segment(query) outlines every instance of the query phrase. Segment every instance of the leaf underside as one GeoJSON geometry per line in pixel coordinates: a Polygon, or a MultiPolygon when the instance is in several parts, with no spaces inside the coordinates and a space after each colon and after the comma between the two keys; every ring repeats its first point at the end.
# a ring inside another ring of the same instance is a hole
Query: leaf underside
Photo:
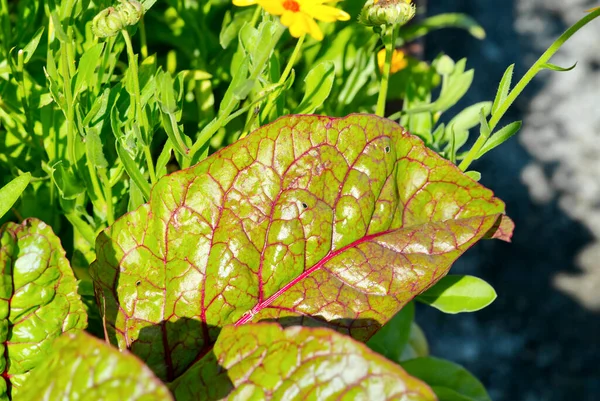
{"type": "Polygon", "coordinates": [[[50,352],[54,339],[64,333],[82,331],[87,325],[87,315],[83,304],[77,292],[77,283],[58,238],[47,224],[35,219],[29,219],[20,224],[8,223],[0,228],[0,265],[2,272],[0,279],[0,340],[2,344],[0,355],[0,368],[3,378],[0,382],[0,400],[8,400],[18,394],[23,383],[30,371],[44,361],[50,352]]]}
{"type": "Polygon", "coordinates": [[[392,121],[368,115],[353,115],[342,119],[316,116],[286,116],[258,130],[193,167],[164,177],[153,187],[150,202],[122,218],[100,235],[96,243],[97,259],[91,270],[110,342],[135,354],[147,363],[161,379],[170,382],[183,374],[191,365],[210,353],[222,326],[273,319],[284,325],[327,326],[364,342],[408,302],[446,274],[454,260],[492,229],[504,212],[504,204],[487,189],[465,176],[456,166],[434,153],[392,121]]]}

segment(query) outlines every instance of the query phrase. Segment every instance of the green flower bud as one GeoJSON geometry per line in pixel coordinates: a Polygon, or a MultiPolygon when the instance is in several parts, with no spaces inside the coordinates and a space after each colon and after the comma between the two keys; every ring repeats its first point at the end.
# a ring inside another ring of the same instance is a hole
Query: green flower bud
{"type": "Polygon", "coordinates": [[[409,21],[415,16],[416,9],[411,0],[368,0],[365,4],[359,16],[359,22],[367,26],[373,26],[378,27],[382,25],[386,25],[397,26],[406,24],[409,21]]]}
{"type": "Polygon", "coordinates": [[[127,26],[135,25],[143,15],[144,11],[143,6],[138,1],[132,0],[119,0],[119,4],[114,7],[108,7],[97,14],[92,21],[92,32],[97,36],[103,38],[113,36],[117,34],[127,26]]]}

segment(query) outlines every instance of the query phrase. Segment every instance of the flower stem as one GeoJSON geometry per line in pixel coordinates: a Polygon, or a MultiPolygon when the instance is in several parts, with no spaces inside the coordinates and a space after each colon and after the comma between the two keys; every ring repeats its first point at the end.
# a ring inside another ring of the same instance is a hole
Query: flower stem
{"type": "Polygon", "coordinates": [[[140,37],[141,47],[140,51],[141,53],[142,59],[146,59],[148,56],[148,51],[146,35],[144,16],[140,17],[139,26],[140,37]]]}
{"type": "MultiPolygon", "coordinates": [[[[488,124],[491,132],[493,131],[509,108],[526,87],[545,66],[551,58],[562,46],[573,35],[591,21],[600,16],[600,9],[594,9],[567,30],[545,51],[509,93],[505,100],[501,103],[496,112],[491,118],[488,124]]],[[[485,143],[482,143],[481,146],[473,146],[469,151],[464,160],[460,163],[459,167],[463,172],[468,168],[485,143]]]]}
{"type": "Polygon", "coordinates": [[[385,113],[385,109],[389,84],[389,79],[393,54],[395,45],[396,27],[391,26],[386,28],[385,32],[382,32],[382,41],[384,42],[386,53],[385,61],[378,98],[376,109],[376,116],[384,117],[385,113]]]}

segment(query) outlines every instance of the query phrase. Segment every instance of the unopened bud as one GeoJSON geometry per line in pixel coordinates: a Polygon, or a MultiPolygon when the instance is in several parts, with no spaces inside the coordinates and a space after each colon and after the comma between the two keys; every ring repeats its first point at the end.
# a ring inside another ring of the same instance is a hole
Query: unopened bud
{"type": "Polygon", "coordinates": [[[116,35],[121,30],[127,26],[134,25],[138,22],[143,15],[144,11],[143,6],[138,1],[132,0],[119,0],[119,3],[114,7],[108,7],[97,14],[92,21],[92,30],[95,35],[99,37],[108,37],[116,35]]]}
{"type": "Polygon", "coordinates": [[[412,0],[367,0],[359,16],[359,22],[367,26],[373,26],[378,27],[382,25],[398,26],[406,24],[409,21],[415,16],[416,9],[414,4],[412,4],[412,0]]]}

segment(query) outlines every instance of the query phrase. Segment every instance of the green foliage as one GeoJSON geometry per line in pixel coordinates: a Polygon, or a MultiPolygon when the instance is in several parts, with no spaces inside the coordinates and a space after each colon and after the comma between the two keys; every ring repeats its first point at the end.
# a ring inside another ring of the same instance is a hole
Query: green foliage
{"type": "Polygon", "coordinates": [[[483,385],[465,369],[461,366],[452,362],[432,357],[424,357],[410,360],[402,363],[401,366],[410,374],[422,380],[429,385],[436,395],[439,401],[491,401],[483,385]]]}
{"type": "Polygon", "coordinates": [[[358,369],[385,375],[385,396],[392,398],[400,388],[415,390],[415,399],[434,399],[427,382],[440,400],[488,400],[481,384],[453,364],[428,357],[426,337],[414,321],[413,298],[449,313],[479,310],[494,300],[494,289],[477,279],[444,277],[454,260],[481,238],[510,239],[514,226],[500,201],[478,183],[481,173],[462,170],[519,132],[521,121],[496,129],[509,106],[540,70],[569,71],[550,62],[550,57],[574,33],[600,14],[595,9],[563,34],[514,87],[512,65],[506,71],[493,101],[478,103],[444,118],[469,89],[475,73],[464,59],[456,61],[442,54],[429,63],[406,54],[394,62],[398,70],[389,75],[392,63],[379,64],[377,55],[385,43],[388,52],[439,28],[460,28],[483,40],[484,32],[470,17],[459,14],[438,15],[378,33],[355,22],[362,4],[347,0],[337,4],[352,16],[349,22],[321,24],[325,39],[293,38],[277,18],[258,8],[239,8],[224,0],[154,1],[0,1],[0,219],[21,221],[0,228],[0,261],[4,269],[2,330],[4,348],[1,399],[172,399],[164,380],[178,400],[232,396],[270,398],[274,386],[288,392],[304,373],[300,361],[332,374],[317,386],[313,380],[290,394],[290,399],[344,393],[337,378],[356,385],[348,397],[378,398],[371,376],[349,377],[358,369]],[[354,113],[382,113],[387,98],[390,115],[420,140],[388,120],[362,115],[336,119],[354,113]],[[325,329],[281,328],[258,320],[276,320],[280,325],[328,326],[355,339],[325,329]],[[329,117],[280,117],[291,114],[319,113],[329,117]],[[304,361],[317,350],[323,351],[320,361],[304,361]],[[110,346],[79,332],[84,329],[108,342],[110,346]],[[266,358],[270,363],[259,369],[255,358],[266,358]],[[392,360],[385,360],[355,340],[392,360]],[[469,136],[479,126],[478,139],[469,136]]]}
{"type": "Polygon", "coordinates": [[[416,297],[417,300],[432,306],[446,313],[452,314],[466,312],[474,312],[484,308],[490,304],[495,300],[497,295],[494,289],[482,279],[471,276],[447,275],[440,280],[437,284],[423,293],[416,297]]]}

